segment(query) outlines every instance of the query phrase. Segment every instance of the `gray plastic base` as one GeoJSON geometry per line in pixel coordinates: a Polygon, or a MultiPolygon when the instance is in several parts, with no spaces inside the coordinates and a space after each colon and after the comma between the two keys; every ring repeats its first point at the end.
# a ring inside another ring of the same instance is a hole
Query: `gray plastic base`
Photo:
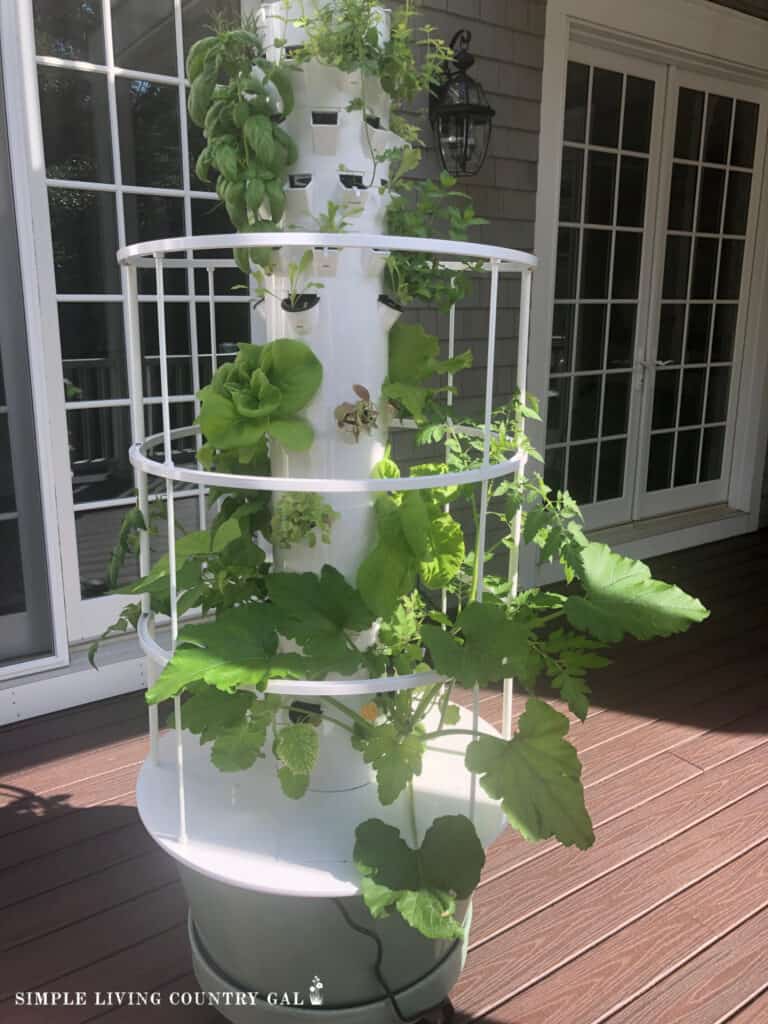
{"type": "MultiPolygon", "coordinates": [[[[208,994],[210,1002],[231,1024],[304,1024],[319,1020],[327,1024],[401,1024],[389,997],[357,1006],[334,1008],[312,1005],[309,992],[248,992],[226,977],[212,961],[203,946],[190,913],[187,921],[195,975],[202,990],[208,994]]],[[[442,1003],[460,975],[466,953],[465,944],[456,942],[442,961],[424,977],[404,990],[395,993],[398,1008],[404,1017],[413,1018],[442,1003]]],[[[372,943],[371,967],[375,958],[375,948],[372,943]]],[[[466,924],[468,935],[470,910],[466,924]]],[[[360,936],[359,941],[365,943],[365,937],[360,936]]]]}

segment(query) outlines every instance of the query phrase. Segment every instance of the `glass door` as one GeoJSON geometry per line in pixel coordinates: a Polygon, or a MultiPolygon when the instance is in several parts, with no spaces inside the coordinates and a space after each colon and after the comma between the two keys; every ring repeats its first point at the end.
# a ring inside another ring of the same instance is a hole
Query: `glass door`
{"type": "Polygon", "coordinates": [[[666,80],[666,67],[577,45],[571,48],[565,99],[555,294],[546,437],[545,479],[554,488],[567,488],[582,505],[589,527],[630,520],[634,490],[642,384],[637,355],[647,334],[656,198],[666,80]]]}
{"type": "Polygon", "coordinates": [[[0,55],[0,237],[3,241],[0,251],[0,549],[3,563],[0,575],[0,676],[8,665],[53,654],[54,639],[36,439],[16,225],[14,210],[0,55]]]}
{"type": "Polygon", "coordinates": [[[635,517],[640,518],[727,501],[740,360],[745,339],[750,277],[764,145],[763,115],[756,90],[689,73],[673,72],[669,90],[671,108],[664,160],[666,194],[660,204],[654,320],[643,360],[645,395],[635,517]]]}

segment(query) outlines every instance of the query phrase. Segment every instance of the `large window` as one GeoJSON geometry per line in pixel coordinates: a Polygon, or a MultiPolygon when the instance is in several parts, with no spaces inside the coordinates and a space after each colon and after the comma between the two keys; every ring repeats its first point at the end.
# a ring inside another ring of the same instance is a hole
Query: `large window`
{"type": "MultiPolygon", "coordinates": [[[[127,456],[130,434],[121,283],[114,252],[123,245],[154,238],[232,230],[214,193],[200,189],[192,168],[203,139],[187,117],[183,57],[192,42],[204,35],[218,16],[236,17],[238,0],[34,0],[34,15],[39,91],[54,261],[81,596],[90,599],[106,593],[105,568],[124,509],[133,503],[133,477],[127,456]]],[[[171,363],[174,426],[192,422],[195,392],[210,377],[212,360],[208,310],[200,283],[196,301],[190,269],[167,272],[168,308],[166,326],[171,363]]],[[[142,271],[140,281],[147,431],[159,430],[159,374],[153,272],[142,271]]],[[[250,336],[250,312],[246,293],[231,290],[232,281],[217,273],[216,334],[220,354],[250,336]]],[[[189,490],[178,511],[185,525],[194,528],[198,514],[197,492],[189,490]]],[[[124,579],[136,574],[136,564],[126,565],[124,579]]],[[[93,631],[101,624],[94,616],[93,631]]]]}

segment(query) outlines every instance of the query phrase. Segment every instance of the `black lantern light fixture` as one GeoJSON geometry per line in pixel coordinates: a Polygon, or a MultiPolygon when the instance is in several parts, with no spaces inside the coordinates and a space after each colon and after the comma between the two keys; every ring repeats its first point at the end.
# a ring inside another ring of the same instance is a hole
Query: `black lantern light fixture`
{"type": "Polygon", "coordinates": [[[437,84],[430,97],[430,119],[444,168],[455,177],[466,177],[476,174],[481,168],[488,152],[495,110],[489,105],[484,88],[466,72],[474,63],[474,56],[468,51],[472,33],[464,28],[456,32],[450,44],[454,56],[446,63],[442,81],[437,84]]]}

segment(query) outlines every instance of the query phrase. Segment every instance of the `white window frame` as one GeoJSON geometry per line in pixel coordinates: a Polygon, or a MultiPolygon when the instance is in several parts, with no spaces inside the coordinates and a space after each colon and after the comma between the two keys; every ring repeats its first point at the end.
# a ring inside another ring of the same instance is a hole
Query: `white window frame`
{"type": "MultiPolygon", "coordinates": [[[[62,388],[63,370],[59,332],[58,301],[121,302],[125,319],[127,307],[122,294],[57,295],[48,202],[48,187],[81,188],[115,195],[118,246],[127,244],[122,196],[129,193],[183,199],[185,224],[192,227],[192,199],[217,200],[216,192],[193,189],[191,181],[188,132],[185,119],[186,97],[181,0],[174,0],[177,75],[172,76],[115,66],[112,53],[110,0],[101,0],[106,45],[105,64],[36,55],[33,7],[29,0],[3,0],[0,13],[0,29],[4,40],[12,40],[13,63],[6,66],[7,106],[16,115],[12,143],[13,176],[22,182],[29,212],[26,224],[20,224],[19,235],[25,238],[27,253],[22,269],[28,292],[32,281],[39,328],[30,334],[30,355],[45,368],[45,380],[37,370],[41,409],[45,409],[48,432],[45,442],[46,463],[40,463],[47,489],[44,496],[46,517],[59,527],[51,552],[62,594],[57,620],[61,659],[56,664],[67,664],[67,647],[92,639],[114,621],[129,598],[117,594],[88,599],[81,598],[75,512],[133,504],[132,498],[73,504],[67,430],[67,410],[102,406],[130,409],[130,398],[65,402],[62,388]],[[38,86],[38,67],[75,68],[104,75],[107,86],[113,178],[111,184],[50,179],[46,176],[38,86]],[[181,188],[125,185],[122,180],[115,82],[121,78],[140,79],[174,87],[179,92],[181,188]]],[[[193,392],[200,386],[196,330],[192,316],[190,332],[193,392]]],[[[15,665],[9,675],[41,672],[45,666],[40,658],[23,668],[15,665]]],[[[194,291],[190,270],[187,296],[171,296],[169,300],[182,302],[189,308],[194,291]]],[[[249,302],[248,297],[217,296],[216,302],[249,302]]],[[[176,403],[194,403],[194,394],[173,396],[176,403]]],[[[191,492],[184,500],[206,501],[203,492],[191,492]]],[[[155,296],[148,294],[139,298],[152,303],[155,296]]]]}
{"type": "MultiPolygon", "coordinates": [[[[582,42],[618,53],[671,63],[683,68],[746,83],[764,89],[768,86],[768,23],[702,0],[547,0],[535,238],[535,249],[540,261],[534,284],[529,374],[530,390],[540,396],[545,423],[552,328],[558,213],[566,71],[571,42],[582,42]]],[[[761,486],[768,439],[768,402],[763,401],[768,385],[768,347],[755,343],[768,332],[768,305],[763,298],[768,287],[768,247],[757,244],[752,271],[752,288],[747,315],[746,337],[750,340],[743,353],[728,505],[731,510],[741,510],[741,515],[726,514],[705,523],[686,522],[685,514],[660,525],[658,531],[643,530],[641,539],[629,539],[620,547],[639,558],[752,531],[758,528],[761,486]]],[[[754,183],[760,194],[756,238],[764,237],[768,224],[768,190],[765,177],[754,183]]],[[[529,583],[552,575],[537,569],[534,552],[525,551],[521,561],[521,573],[529,583]]],[[[530,424],[534,447],[544,450],[544,424],[530,424]]]]}

